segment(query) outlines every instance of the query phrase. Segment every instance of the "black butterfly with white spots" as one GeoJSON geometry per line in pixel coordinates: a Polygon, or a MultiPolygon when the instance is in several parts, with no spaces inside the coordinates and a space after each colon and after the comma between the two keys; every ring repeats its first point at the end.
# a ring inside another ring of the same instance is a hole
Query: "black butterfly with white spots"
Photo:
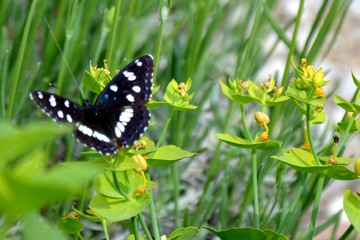
{"type": "Polygon", "coordinates": [[[54,120],[61,123],[71,123],[75,125],[75,129],[73,134],[78,141],[84,145],[93,149],[104,155],[116,154],[117,150],[117,146],[122,147],[128,147],[132,145],[139,139],[146,129],[150,121],[151,114],[145,105],[151,98],[153,73],[154,69],[153,58],[151,55],[144,55],[135,60],[130,63],[116,75],[100,94],[93,105],[87,99],[83,102],[82,106],[77,103],[63,97],[51,93],[40,91],[34,91],[29,94],[30,98],[38,105],[43,112],[54,120]]]}

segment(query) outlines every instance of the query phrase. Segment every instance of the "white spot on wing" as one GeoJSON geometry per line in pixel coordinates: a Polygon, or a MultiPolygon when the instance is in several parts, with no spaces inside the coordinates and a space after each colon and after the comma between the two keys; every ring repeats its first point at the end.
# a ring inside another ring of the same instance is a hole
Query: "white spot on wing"
{"type": "MultiPolygon", "coordinates": [[[[56,100],[54,96],[55,95],[51,95],[49,99],[49,102],[52,107],[55,107],[56,105],[56,100]]],[[[40,96],[40,95],[38,95],[40,99],[41,99],[40,96]]],[[[42,95],[40,92],[41,95],[42,97],[42,95]]]]}
{"type": "Polygon", "coordinates": [[[107,136],[103,134],[98,132],[99,131],[94,131],[92,136],[96,138],[101,141],[106,142],[110,142],[110,140],[107,136]]]}
{"type": "Polygon", "coordinates": [[[37,92],[38,96],[39,99],[43,99],[43,94],[41,92],[37,92]]]}
{"type": "Polygon", "coordinates": [[[78,130],[82,132],[82,133],[86,135],[91,136],[93,135],[93,130],[90,128],[84,125],[80,124],[78,128],[78,130]]]}
{"type": "Polygon", "coordinates": [[[136,65],[140,67],[141,65],[142,67],[142,63],[143,62],[140,61],[136,62],[136,65]]]}
{"type": "Polygon", "coordinates": [[[137,93],[139,93],[141,90],[142,89],[138,86],[136,85],[132,87],[132,90],[137,93]]]}
{"type": "Polygon", "coordinates": [[[71,115],[67,114],[66,117],[67,121],[70,123],[72,123],[73,119],[72,119],[71,115]]]}
{"type": "Polygon", "coordinates": [[[122,134],[118,127],[115,127],[115,134],[117,138],[120,138],[122,134]]]}
{"type": "Polygon", "coordinates": [[[59,110],[57,113],[57,114],[59,118],[63,118],[64,116],[64,115],[63,111],[59,110]]]}
{"type": "Polygon", "coordinates": [[[68,100],[65,100],[64,104],[68,109],[70,106],[70,104],[68,100]]]}
{"type": "Polygon", "coordinates": [[[125,130],[125,127],[124,126],[121,122],[117,122],[117,125],[116,125],[118,129],[122,132],[126,131],[125,130]]]}
{"type": "Polygon", "coordinates": [[[118,88],[118,86],[114,84],[110,86],[110,90],[114,91],[112,92],[117,92],[118,88]]]}
{"type": "Polygon", "coordinates": [[[127,79],[130,81],[132,81],[136,80],[136,76],[135,75],[131,75],[133,76],[129,76],[127,79]]]}
{"type": "Polygon", "coordinates": [[[130,102],[134,102],[135,100],[133,95],[129,94],[127,95],[126,96],[127,100],[130,102]]]}
{"type": "Polygon", "coordinates": [[[129,81],[133,81],[137,78],[136,77],[133,72],[124,71],[123,74],[129,81]]]}

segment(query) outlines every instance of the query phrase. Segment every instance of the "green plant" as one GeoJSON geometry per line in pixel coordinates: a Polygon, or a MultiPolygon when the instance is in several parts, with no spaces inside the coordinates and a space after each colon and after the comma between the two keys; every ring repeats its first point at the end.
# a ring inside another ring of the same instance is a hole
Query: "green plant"
{"type": "MultiPolygon", "coordinates": [[[[332,186],[334,181],[359,179],[356,173],[344,166],[355,159],[342,156],[351,136],[358,133],[359,81],[353,76],[356,92],[350,102],[339,96],[321,95],[321,78],[309,78],[303,73],[319,69],[306,69],[305,65],[297,62],[304,57],[313,65],[324,59],[331,50],[345,21],[351,1],[323,1],[313,21],[307,18],[311,29],[307,34],[301,23],[305,1],[299,1],[297,14],[285,22],[279,22],[273,12],[279,1],[121,1],[55,1],[36,0],[30,1],[1,1],[0,6],[0,120],[0,213],[0,234],[2,238],[45,239],[89,239],[102,236],[135,239],[158,239],[165,234],[170,239],[236,239],[242,237],[246,239],[310,239],[326,229],[332,229],[332,239],[336,239],[341,211],[321,221],[317,215],[320,197],[324,189],[332,186]],[[146,147],[139,144],[112,157],[104,157],[89,151],[81,151],[71,135],[69,127],[49,123],[28,99],[28,92],[36,89],[51,90],[76,101],[76,96],[93,100],[104,85],[99,79],[86,72],[89,64],[102,66],[102,59],[107,59],[110,72],[114,72],[130,60],[145,53],[152,53],[155,61],[155,83],[153,100],[147,104],[151,110],[153,122],[142,140],[146,147]],[[287,48],[287,55],[283,70],[262,81],[258,71],[274,59],[275,49],[281,44],[287,48]],[[318,124],[327,123],[321,105],[332,100],[347,112],[336,128],[317,128],[318,124]],[[272,33],[275,39],[265,50],[264,43],[272,33]],[[312,214],[308,223],[304,217],[309,208],[312,214]],[[257,123],[253,116],[257,112],[261,119],[257,123]],[[300,33],[305,34],[305,41],[301,42],[300,33]],[[317,129],[317,135],[311,135],[311,129],[317,129]]],[[[344,194],[344,209],[352,224],[341,238],[355,238],[359,228],[359,197],[347,189],[344,194]]],[[[323,70],[326,74],[330,67],[323,64],[323,70]]]]}

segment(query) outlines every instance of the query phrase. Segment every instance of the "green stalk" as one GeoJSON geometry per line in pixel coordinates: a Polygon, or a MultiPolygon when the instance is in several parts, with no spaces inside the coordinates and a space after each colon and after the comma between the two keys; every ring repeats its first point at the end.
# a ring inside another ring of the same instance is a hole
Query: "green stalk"
{"type": "MultiPolygon", "coordinates": [[[[222,142],[219,141],[215,149],[213,158],[211,158],[210,163],[209,169],[207,173],[207,177],[206,181],[204,185],[203,191],[196,209],[192,219],[191,224],[197,226],[201,220],[201,214],[204,208],[206,208],[208,203],[210,194],[213,187],[212,181],[217,172],[219,171],[218,166],[218,161],[220,157],[222,145],[222,142]]],[[[229,126],[230,121],[233,111],[235,103],[232,101],[230,101],[227,113],[225,119],[224,126],[223,124],[222,132],[226,132],[226,131],[229,126]]]]}
{"type": "Polygon", "coordinates": [[[139,240],[140,238],[139,232],[138,229],[137,217],[135,216],[133,217],[131,217],[131,221],[133,233],[135,238],[135,240],[139,240]]]}
{"type": "Polygon", "coordinates": [[[252,149],[252,175],[253,185],[254,203],[254,216],[255,226],[256,228],[260,228],[259,211],[259,206],[258,191],[257,172],[257,167],[258,169],[257,162],[257,157],[256,150],[254,149],[252,149]]]}
{"type": "Polygon", "coordinates": [[[172,110],[169,117],[168,118],[164,128],[163,129],[163,130],[156,145],[156,149],[157,148],[161,145],[164,140],[167,130],[174,115],[175,111],[175,109],[172,109],[172,110]]]}
{"type": "Polygon", "coordinates": [[[142,215],[141,212],[139,215],[138,213],[138,218],[142,227],[143,230],[146,236],[146,239],[149,240],[153,240],[151,236],[151,234],[146,224],[145,220],[142,215]]]}
{"type": "Polygon", "coordinates": [[[317,164],[318,165],[320,166],[321,164],[319,159],[316,153],[317,153],[314,146],[313,141],[313,140],[311,132],[311,123],[310,118],[311,110],[311,106],[312,105],[308,104],[306,106],[306,119],[307,129],[308,139],[310,144],[311,150],[317,164]]]}
{"type": "Polygon", "coordinates": [[[244,109],[244,105],[240,105],[241,115],[241,120],[244,127],[245,132],[248,139],[252,142],[253,142],[253,140],[247,126],[245,113],[244,109]]]}
{"type": "Polygon", "coordinates": [[[175,228],[179,228],[180,224],[179,222],[180,216],[179,203],[180,193],[180,189],[179,182],[180,180],[178,164],[177,162],[171,165],[171,166],[173,185],[173,191],[174,207],[175,223],[174,221],[175,227],[175,228]]]}
{"type": "Polygon", "coordinates": [[[19,90],[21,80],[20,75],[24,67],[23,65],[25,60],[24,59],[26,52],[27,46],[26,48],[29,35],[30,28],[37,8],[37,0],[34,0],[31,4],[31,5],[23,33],[17,58],[14,71],[14,75],[12,79],[12,85],[10,89],[8,107],[8,120],[10,120],[14,117],[16,104],[17,103],[16,98],[17,100],[19,90]]]}
{"type": "Polygon", "coordinates": [[[317,186],[317,188],[313,206],[312,213],[310,221],[308,234],[306,239],[308,240],[312,240],[313,239],[316,221],[319,207],[320,203],[320,200],[324,185],[325,175],[326,174],[320,173],[320,177],[317,186]]]}
{"type": "MultiPolygon", "coordinates": [[[[163,32],[165,24],[165,19],[166,21],[168,13],[167,10],[168,9],[164,4],[164,0],[160,0],[159,14],[160,22],[160,27],[158,31],[158,37],[157,37],[155,53],[154,60],[154,68],[157,69],[158,61],[160,57],[160,54],[162,46],[163,32]]],[[[154,71],[153,81],[155,82],[156,78],[156,71],[154,71]]]]}
{"type": "MultiPolygon", "coordinates": [[[[153,228],[155,240],[160,240],[160,235],[158,226],[156,210],[153,197],[152,191],[149,191],[150,197],[149,210],[150,208],[150,215],[151,221],[153,228]]],[[[149,179],[150,179],[150,173],[149,171],[145,171],[146,178],[149,179]]]]}
{"type": "Polygon", "coordinates": [[[116,172],[115,171],[111,171],[114,183],[119,193],[125,197],[127,201],[130,201],[131,200],[128,194],[124,192],[121,188],[119,184],[119,182],[117,178],[116,172]]]}
{"type": "Polygon", "coordinates": [[[103,231],[105,235],[105,239],[107,240],[110,240],[107,228],[106,220],[102,220],[101,223],[102,221],[103,231]]]}
{"type": "MultiPolygon", "coordinates": [[[[304,7],[304,0],[301,0],[299,6],[296,21],[293,34],[291,39],[292,39],[291,45],[290,46],[290,50],[287,59],[281,84],[281,86],[286,86],[289,78],[289,75],[291,63],[291,58],[293,55],[295,51],[297,42],[297,36],[299,31],[301,20],[302,14],[304,7]]],[[[279,109],[281,108],[276,108],[279,109]]]]}

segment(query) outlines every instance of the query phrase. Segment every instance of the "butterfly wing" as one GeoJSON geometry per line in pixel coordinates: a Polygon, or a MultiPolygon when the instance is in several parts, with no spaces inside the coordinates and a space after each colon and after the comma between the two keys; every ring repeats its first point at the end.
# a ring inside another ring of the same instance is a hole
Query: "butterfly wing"
{"type": "Polygon", "coordinates": [[[154,69],[153,58],[151,55],[144,55],[134,60],[118,73],[99,95],[95,103],[95,105],[103,109],[112,109],[125,106],[132,105],[143,105],[148,102],[151,97],[152,85],[153,73],[154,69]]]}
{"type": "Polygon", "coordinates": [[[73,123],[79,121],[80,114],[82,107],[78,104],[70,100],[54,94],[46,92],[40,91],[34,91],[29,94],[30,99],[34,101],[44,113],[50,117],[54,120],[58,122],[64,122],[73,123]]]}
{"type": "Polygon", "coordinates": [[[31,92],[29,96],[41,109],[43,112],[57,122],[66,122],[75,124],[74,137],[83,144],[105,155],[114,154],[117,152],[116,144],[121,147],[128,147],[141,137],[148,125],[150,120],[150,112],[145,106],[151,97],[153,72],[154,68],[153,59],[151,55],[145,55],[128,64],[123,70],[119,72],[100,94],[93,107],[87,100],[82,106],[70,100],[54,94],[40,91],[31,92]]]}

